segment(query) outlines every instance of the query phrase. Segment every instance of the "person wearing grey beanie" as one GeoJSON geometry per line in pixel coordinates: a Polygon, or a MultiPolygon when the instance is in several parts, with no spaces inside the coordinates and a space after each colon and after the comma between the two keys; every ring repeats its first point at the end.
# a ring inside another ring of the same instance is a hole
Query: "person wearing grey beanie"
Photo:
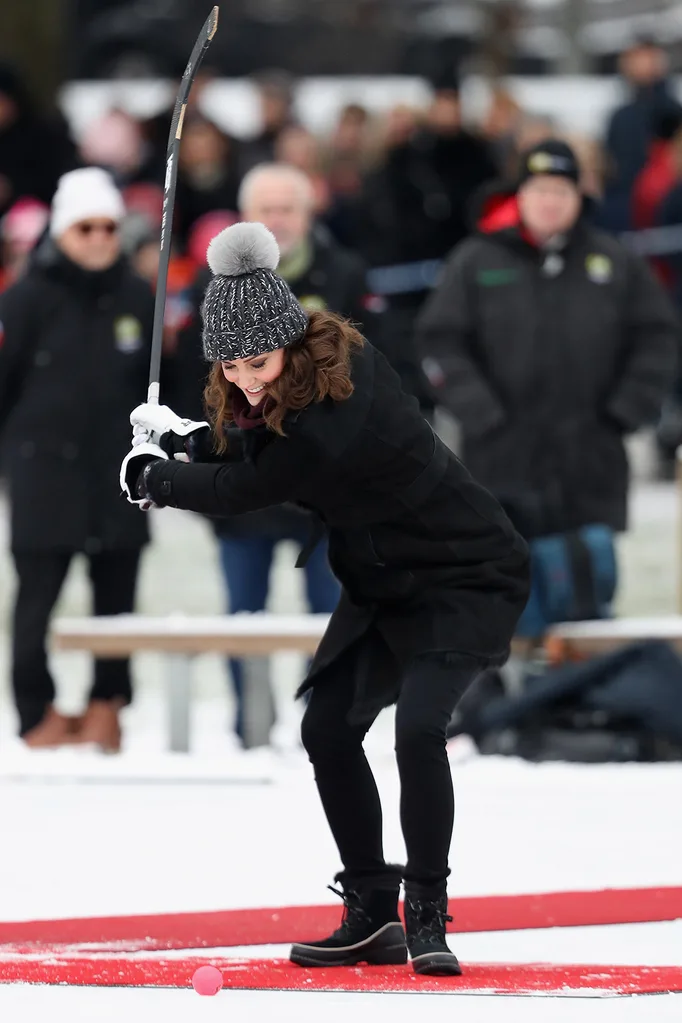
{"type": "Polygon", "coordinates": [[[260,224],[237,224],[216,236],[207,257],[213,273],[203,304],[203,350],[211,366],[205,397],[209,423],[190,423],[163,406],[141,405],[132,412],[133,446],[121,465],[121,487],[141,508],[170,506],[219,518],[290,501],[314,513],[321,532],[328,534],[330,564],[342,587],[342,596],[299,693],[311,692],[302,723],[302,741],[312,763],[319,794],[344,867],[336,877],[346,909],[341,926],[328,939],[293,945],[290,960],[304,966],[404,963],[409,953],[417,973],[458,974],[461,968],[446,942],[448,858],[454,817],[452,783],[446,751],[446,729],[459,698],[484,668],[503,663],[529,590],[528,550],[497,502],[438,439],[384,357],[347,321],[324,310],[305,314],[276,270],[279,251],[272,235],[260,224]],[[382,708],[396,703],[396,754],[401,783],[401,821],[407,854],[405,866],[385,862],[379,795],[362,746],[365,735],[382,708]],[[405,882],[405,932],[398,916],[399,891],[405,882]]]}

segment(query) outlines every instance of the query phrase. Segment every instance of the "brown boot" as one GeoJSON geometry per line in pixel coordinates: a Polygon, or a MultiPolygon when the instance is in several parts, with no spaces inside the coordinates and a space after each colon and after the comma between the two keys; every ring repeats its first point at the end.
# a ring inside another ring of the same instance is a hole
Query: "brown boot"
{"type": "Polygon", "coordinates": [[[122,699],[115,700],[93,700],[89,703],[76,739],[78,743],[84,744],[88,743],[98,746],[103,753],[118,753],[121,749],[122,733],[118,714],[124,705],[122,699]]]}
{"type": "Polygon", "coordinates": [[[57,711],[51,704],[46,711],[42,720],[22,737],[23,741],[28,747],[36,749],[45,748],[55,748],[67,745],[72,745],[76,740],[80,719],[64,715],[57,711]]]}

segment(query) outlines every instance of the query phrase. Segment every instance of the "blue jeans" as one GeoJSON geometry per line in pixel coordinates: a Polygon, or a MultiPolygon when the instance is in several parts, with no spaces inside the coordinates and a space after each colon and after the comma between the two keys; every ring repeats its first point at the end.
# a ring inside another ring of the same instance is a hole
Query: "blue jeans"
{"type": "MultiPolygon", "coordinates": [[[[281,541],[277,538],[259,535],[244,535],[229,537],[223,536],[219,538],[221,564],[231,613],[264,611],[266,605],[269,585],[269,577],[276,546],[281,541]]],[[[326,541],[320,541],[311,554],[305,567],[306,590],[309,609],[312,613],[333,613],[339,600],[340,587],[328,564],[326,541]]],[[[243,739],[243,668],[241,659],[229,659],[237,708],[235,730],[238,736],[243,739]]]]}

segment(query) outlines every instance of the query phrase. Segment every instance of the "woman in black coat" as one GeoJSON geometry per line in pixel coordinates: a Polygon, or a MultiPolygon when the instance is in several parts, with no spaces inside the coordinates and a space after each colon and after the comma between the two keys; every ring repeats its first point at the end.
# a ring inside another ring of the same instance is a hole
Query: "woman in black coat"
{"type": "Polygon", "coordinates": [[[115,491],[121,451],[129,435],[129,407],[146,390],[154,299],[147,284],[131,272],[120,250],[119,224],[124,213],[123,201],[108,174],[93,167],[64,174],[52,204],[50,230],[37,248],[27,273],[0,297],[0,437],[3,466],[9,486],[12,552],[18,583],[13,619],[12,679],[21,735],[28,747],[54,747],[82,740],[112,752],[120,747],[119,710],[132,699],[129,665],[125,659],[98,659],[85,719],[69,719],[54,708],[55,688],[46,658],[45,641],[49,620],[74,554],[88,555],[96,615],[132,612],[141,551],[148,540],[147,524],[115,491]]]}
{"type": "Polygon", "coordinates": [[[302,690],[312,689],[302,726],[302,740],[313,764],[319,793],[345,869],[338,876],[347,910],[342,926],[326,941],[293,946],[292,961],[305,965],[405,962],[408,948],[417,972],[460,972],[445,942],[448,860],[453,821],[453,792],[446,750],[446,726],[460,697],[482,668],[503,663],[528,591],[527,548],[500,508],[434,434],[384,358],[345,321],[326,312],[305,313],[285,283],[273,272],[278,260],[276,241],[262,225],[239,223],[213,240],[207,257],[214,273],[203,306],[205,355],[213,363],[206,396],[216,434],[211,446],[208,426],[181,420],[165,407],[143,405],[134,411],[135,443],[121,467],[121,483],[133,502],[178,507],[214,516],[238,514],[288,500],[312,511],[329,535],[329,560],[344,590],[302,690]],[[402,786],[401,819],[407,851],[406,868],[385,864],[379,796],[361,743],[381,709],[396,702],[396,751],[402,786]],[[405,879],[407,946],[397,912],[400,883],[405,879]],[[234,452],[225,428],[240,426],[241,449],[234,452]],[[187,464],[170,457],[180,449],[200,464],[187,464]]]}

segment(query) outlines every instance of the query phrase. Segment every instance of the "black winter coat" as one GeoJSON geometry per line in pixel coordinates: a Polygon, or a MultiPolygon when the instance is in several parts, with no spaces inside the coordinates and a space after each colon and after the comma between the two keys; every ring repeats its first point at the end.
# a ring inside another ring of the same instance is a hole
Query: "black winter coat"
{"type": "Polygon", "coordinates": [[[149,491],[156,504],[175,506],[210,515],[235,514],[290,500],[314,511],[328,530],[330,562],[345,591],[314,661],[308,684],[312,684],[349,644],[364,635],[366,662],[357,680],[356,715],[364,716],[395,700],[403,664],[421,652],[449,651],[472,655],[484,664],[503,662],[528,593],[528,558],[526,545],[490,494],[478,485],[420,415],[416,400],[401,392],[398,377],[381,354],[368,344],[353,357],[352,374],[355,389],[348,401],[316,403],[285,419],[286,438],[263,430],[261,450],[251,460],[235,464],[187,464],[159,461],[149,473],[149,491]]]}
{"type": "MultiPolygon", "coordinates": [[[[381,329],[381,316],[371,308],[364,264],[360,258],[331,241],[324,231],[316,231],[313,238],[313,257],[309,268],[299,278],[288,281],[292,290],[307,311],[330,310],[355,322],[369,339],[376,343],[381,329]]],[[[259,535],[280,539],[297,540],[308,531],[308,516],[301,510],[291,506],[270,508],[251,514],[214,520],[215,530],[219,536],[259,535]]],[[[194,394],[178,395],[177,407],[198,419],[203,417],[201,395],[208,366],[202,356],[199,306],[210,277],[206,274],[196,292],[193,320],[182,333],[178,358],[178,376],[195,388],[194,394]]],[[[185,383],[182,389],[187,392],[189,386],[185,383]]]]}
{"type": "Polygon", "coordinates": [[[600,522],[620,531],[626,527],[628,468],[623,435],[655,420],[674,379],[678,321],[668,299],[644,262],[624,249],[616,240],[580,221],[562,254],[546,256],[524,240],[516,228],[470,239],[456,249],[420,318],[418,341],[440,401],[461,422],[463,438],[462,458],[476,478],[497,496],[526,538],[566,530],[600,522]]]}
{"type": "Polygon", "coordinates": [[[27,274],[0,297],[0,320],[5,331],[0,349],[0,436],[4,468],[10,487],[12,549],[19,551],[67,550],[92,552],[141,548],[148,540],[147,523],[120,495],[118,476],[121,459],[130,446],[130,410],[146,397],[154,298],[148,286],[121,262],[102,273],[86,272],[71,262],[47,239],[41,245],[27,274]]]}

